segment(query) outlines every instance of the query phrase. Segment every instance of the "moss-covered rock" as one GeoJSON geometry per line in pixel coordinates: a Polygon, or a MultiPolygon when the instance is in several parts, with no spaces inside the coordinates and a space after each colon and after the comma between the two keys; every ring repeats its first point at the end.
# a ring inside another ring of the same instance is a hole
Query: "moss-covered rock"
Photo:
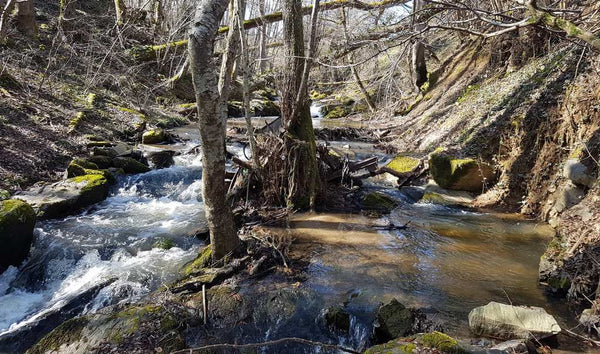
{"type": "Polygon", "coordinates": [[[488,187],[495,181],[496,177],[494,169],[486,163],[477,161],[469,158],[463,159],[456,159],[443,150],[437,150],[429,156],[429,165],[431,175],[437,184],[442,188],[456,190],[462,190],[474,192],[483,192],[484,188],[488,187]]]}
{"type": "Polygon", "coordinates": [[[321,113],[324,114],[324,118],[329,119],[336,119],[345,117],[349,115],[352,111],[352,109],[348,106],[341,104],[343,105],[327,105],[322,107],[326,107],[325,109],[321,108],[321,113]]]}
{"type": "Polygon", "coordinates": [[[363,354],[412,354],[417,348],[416,344],[414,343],[412,339],[405,339],[401,338],[399,339],[395,339],[383,344],[378,345],[368,348],[363,354]]]}
{"type": "Polygon", "coordinates": [[[38,217],[49,218],[64,216],[101,201],[107,197],[110,183],[102,174],[89,174],[71,178],[52,184],[46,184],[33,187],[26,191],[19,193],[16,198],[24,200],[32,206],[37,213],[38,217]]]}
{"type": "Polygon", "coordinates": [[[229,101],[227,105],[227,110],[229,118],[230,117],[243,117],[245,113],[244,112],[244,107],[242,102],[238,101],[229,101]]]}
{"type": "Polygon", "coordinates": [[[190,275],[198,273],[204,268],[209,266],[211,262],[212,258],[212,249],[209,244],[209,246],[205,247],[193,261],[189,263],[184,267],[183,271],[185,275],[190,275]]]}
{"type": "Polygon", "coordinates": [[[142,163],[132,158],[128,157],[118,157],[113,160],[113,165],[114,167],[123,169],[125,173],[129,174],[133,174],[144,173],[150,171],[150,168],[142,163]]]}
{"type": "Polygon", "coordinates": [[[77,158],[72,160],[67,168],[66,174],[68,179],[69,178],[86,175],[85,169],[96,170],[100,169],[95,163],[82,159],[77,158]]]}
{"type": "Polygon", "coordinates": [[[106,152],[106,156],[97,155],[99,156],[92,156],[87,159],[90,162],[96,165],[96,169],[107,169],[113,167],[112,162],[112,158],[107,155],[110,153],[106,152]]]}
{"type": "Polygon", "coordinates": [[[407,308],[395,299],[393,299],[390,303],[380,306],[377,312],[376,317],[378,325],[375,329],[375,335],[377,343],[383,343],[395,338],[407,336],[413,334],[413,329],[416,317],[412,309],[407,308]]]}
{"type": "Polygon", "coordinates": [[[413,173],[422,165],[420,159],[402,155],[398,155],[387,164],[384,166],[384,170],[389,173],[395,176],[399,177],[403,177],[409,175],[413,173]]]}
{"type": "Polygon", "coordinates": [[[453,338],[443,333],[437,331],[429,333],[423,335],[420,339],[424,346],[435,349],[437,349],[444,353],[461,353],[465,352],[458,344],[458,342],[453,338]]]}
{"type": "Polygon", "coordinates": [[[0,189],[0,201],[1,201],[5,200],[10,199],[11,195],[9,191],[2,189],[0,189]]]}
{"type": "Polygon", "coordinates": [[[20,200],[9,199],[0,202],[0,245],[0,273],[4,271],[10,265],[18,266],[21,262],[27,258],[33,239],[33,231],[36,221],[36,215],[34,209],[28,204],[20,200]]]}
{"type": "Polygon", "coordinates": [[[377,345],[367,349],[364,354],[408,354],[425,352],[423,353],[442,353],[457,354],[468,353],[469,351],[461,347],[457,340],[443,333],[437,331],[428,333],[415,335],[408,337],[394,339],[384,344],[377,345]]]}
{"type": "Polygon", "coordinates": [[[142,143],[145,144],[158,144],[162,143],[166,141],[168,137],[166,132],[162,129],[155,129],[144,132],[142,136],[142,143]]]}
{"type": "Polygon", "coordinates": [[[165,238],[160,238],[154,242],[152,246],[153,248],[157,248],[165,250],[168,250],[176,246],[175,242],[173,240],[165,238]]]}
{"type": "Polygon", "coordinates": [[[462,191],[448,190],[441,188],[435,183],[431,182],[425,186],[424,192],[420,202],[423,203],[451,206],[456,206],[473,207],[474,196],[470,192],[462,191]]]}
{"type": "Polygon", "coordinates": [[[110,352],[153,352],[158,351],[171,352],[185,348],[186,344],[181,332],[186,326],[181,322],[187,320],[187,315],[176,310],[170,311],[164,305],[135,305],[110,313],[102,313],[80,317],[65,322],[48,334],[34,346],[27,351],[28,354],[33,354],[53,352],[65,353],[110,352]]]}
{"type": "Polygon", "coordinates": [[[275,102],[271,100],[265,99],[255,99],[251,101],[251,111],[254,116],[260,117],[277,116],[281,116],[281,110],[279,105],[275,102]]]}
{"type": "Polygon", "coordinates": [[[384,212],[389,212],[397,206],[398,204],[394,199],[387,195],[381,192],[374,191],[367,194],[364,198],[362,204],[363,208],[370,210],[374,210],[384,212]]]}

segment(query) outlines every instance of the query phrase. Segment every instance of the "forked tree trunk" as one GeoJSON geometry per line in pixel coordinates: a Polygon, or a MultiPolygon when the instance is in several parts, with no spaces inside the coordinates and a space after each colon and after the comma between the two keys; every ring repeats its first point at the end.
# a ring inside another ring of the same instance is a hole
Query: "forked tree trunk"
{"type": "MultiPolygon", "coordinates": [[[[426,83],[428,79],[427,76],[427,67],[425,57],[425,47],[421,40],[417,37],[412,49],[412,68],[414,77],[414,81],[417,91],[420,91],[422,85],[426,83]]],[[[414,24],[413,28],[415,33],[418,33],[425,28],[425,24],[420,23],[418,19],[418,12],[422,10],[423,6],[423,0],[413,0],[413,14],[414,24]]]]}
{"type": "Polygon", "coordinates": [[[288,184],[287,203],[289,207],[299,209],[306,209],[314,206],[318,181],[318,167],[316,159],[316,145],[310,110],[307,89],[301,89],[305,62],[305,54],[303,30],[303,13],[301,0],[282,0],[284,54],[285,56],[284,81],[282,87],[282,119],[286,132],[286,151],[288,184]]]}
{"type": "Polygon", "coordinates": [[[35,11],[33,3],[33,0],[22,0],[16,2],[17,12],[17,29],[21,32],[28,36],[32,37],[36,36],[38,32],[37,25],[35,18],[35,11]]]}
{"type": "Polygon", "coordinates": [[[227,7],[228,0],[202,0],[198,6],[189,44],[190,63],[197,102],[203,167],[203,197],[207,222],[209,227],[213,259],[220,259],[237,248],[239,244],[230,207],[226,199],[225,172],[225,136],[224,121],[221,116],[220,108],[224,103],[218,91],[218,79],[216,73],[216,64],[214,58],[214,43],[220,21],[227,7]]]}

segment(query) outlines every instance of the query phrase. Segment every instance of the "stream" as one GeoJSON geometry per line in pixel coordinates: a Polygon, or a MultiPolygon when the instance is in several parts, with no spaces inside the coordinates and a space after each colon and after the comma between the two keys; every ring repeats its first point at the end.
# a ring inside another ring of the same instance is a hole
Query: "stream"
{"type": "MultiPolygon", "coordinates": [[[[249,342],[293,336],[338,343],[361,349],[368,343],[375,309],[381,303],[396,298],[407,305],[421,308],[453,335],[469,337],[467,315],[472,308],[493,301],[540,306],[556,317],[561,325],[571,325],[572,318],[563,304],[546,297],[537,285],[537,272],[539,259],[552,235],[552,228],[511,215],[485,213],[415,202],[409,194],[375,181],[365,188],[380,189],[401,203],[390,215],[377,218],[346,214],[298,214],[291,219],[290,229],[277,230],[295,238],[294,255],[306,260],[308,277],[298,288],[311,294],[296,301],[300,309],[292,325],[268,321],[223,337],[223,341],[239,340],[249,342]],[[315,320],[323,308],[344,302],[349,299],[348,311],[352,314],[352,327],[349,335],[332,338],[315,320]],[[412,222],[406,230],[381,231],[374,228],[392,223],[398,225],[412,222]]],[[[92,313],[106,306],[137,301],[164,284],[178,279],[180,268],[195,256],[202,245],[193,235],[206,228],[201,195],[201,162],[198,155],[180,155],[172,167],[132,176],[120,177],[106,200],[75,216],[38,222],[31,257],[20,268],[11,267],[0,275],[0,352],[23,351],[27,343],[15,344],[13,339],[19,332],[37,340],[62,321],[79,314],[92,313]],[[153,247],[156,241],[171,240],[175,246],[167,250],[153,247]]],[[[290,286],[270,277],[246,285],[241,293],[290,286]]],[[[175,132],[189,141],[174,148],[184,151],[197,144],[195,129],[183,128],[175,132]]],[[[355,146],[357,155],[374,153],[373,148],[362,143],[355,146]]],[[[332,142],[333,146],[354,151],[349,142],[332,142]]],[[[238,155],[243,156],[243,146],[230,146],[238,155]]]]}

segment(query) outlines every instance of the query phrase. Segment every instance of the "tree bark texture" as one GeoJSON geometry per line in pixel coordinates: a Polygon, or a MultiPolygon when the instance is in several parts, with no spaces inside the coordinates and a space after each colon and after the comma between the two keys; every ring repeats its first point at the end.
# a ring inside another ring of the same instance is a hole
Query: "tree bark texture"
{"type": "MultiPolygon", "coordinates": [[[[425,57],[425,47],[420,38],[417,37],[412,49],[412,66],[414,78],[414,84],[419,92],[422,86],[428,81],[427,75],[427,67],[425,57]]],[[[420,23],[417,18],[418,18],[417,13],[423,9],[423,0],[413,0],[413,16],[415,23],[413,27],[415,33],[418,33],[425,28],[425,24],[420,23]]]]}
{"type": "Polygon", "coordinates": [[[22,0],[16,2],[17,12],[17,29],[21,32],[30,37],[36,36],[38,32],[37,25],[35,18],[35,11],[34,7],[33,0],[22,0]]]}
{"type": "Polygon", "coordinates": [[[198,7],[189,42],[190,63],[195,90],[198,111],[203,169],[203,197],[207,222],[209,227],[213,259],[220,259],[237,248],[239,242],[233,221],[232,211],[226,197],[225,172],[225,136],[224,121],[221,116],[221,106],[225,104],[218,91],[218,81],[214,56],[214,43],[220,21],[228,4],[228,0],[202,0],[198,7]]]}

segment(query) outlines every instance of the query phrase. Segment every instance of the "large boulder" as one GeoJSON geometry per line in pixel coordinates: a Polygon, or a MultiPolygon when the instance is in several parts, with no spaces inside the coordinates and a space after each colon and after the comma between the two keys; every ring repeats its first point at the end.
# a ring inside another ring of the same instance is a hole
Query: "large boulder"
{"type": "Polygon", "coordinates": [[[496,174],[494,169],[486,163],[474,160],[469,158],[459,159],[455,158],[443,150],[437,150],[429,156],[429,164],[431,176],[440,187],[453,190],[461,190],[475,192],[483,192],[484,188],[488,187],[496,180],[496,174]]]}
{"type": "Polygon", "coordinates": [[[150,171],[150,168],[144,164],[130,157],[118,157],[113,160],[113,166],[117,168],[123,169],[124,172],[128,174],[133,174],[144,173],[150,171]]]}
{"type": "Polygon", "coordinates": [[[36,215],[34,209],[28,204],[20,200],[10,199],[0,202],[0,245],[0,273],[4,271],[10,265],[17,266],[27,258],[33,239],[33,231],[36,221],[36,215]]]}
{"type": "Polygon", "coordinates": [[[253,99],[250,103],[251,107],[251,111],[254,116],[260,117],[281,116],[281,109],[279,105],[275,102],[271,100],[267,99],[253,99]]]}
{"type": "Polygon", "coordinates": [[[409,176],[417,171],[422,165],[421,160],[416,158],[411,157],[402,155],[398,155],[382,168],[382,170],[393,175],[397,177],[405,177],[409,176]]]}
{"type": "Polygon", "coordinates": [[[362,202],[362,208],[369,210],[373,210],[385,213],[391,212],[398,204],[393,198],[381,192],[374,191],[365,195],[362,202]]]}
{"type": "Polygon", "coordinates": [[[324,316],[325,321],[330,329],[346,332],[350,330],[350,321],[351,323],[350,315],[345,309],[340,306],[332,306],[325,311],[324,316]]]}
{"type": "Polygon", "coordinates": [[[484,336],[501,339],[513,339],[522,338],[527,339],[533,337],[540,339],[552,336],[557,334],[562,330],[555,319],[542,308],[536,307],[514,306],[495,302],[491,302],[484,306],[478,307],[472,310],[469,315],[469,326],[472,333],[480,336],[484,336]]]}
{"type": "Polygon", "coordinates": [[[26,191],[20,193],[14,197],[29,203],[34,209],[39,217],[46,218],[54,218],[70,214],[88,206],[99,202],[103,200],[107,197],[110,183],[102,174],[90,174],[71,178],[52,184],[44,184],[33,187],[26,191]]]}
{"type": "Polygon", "coordinates": [[[150,164],[154,168],[158,169],[167,168],[173,165],[174,161],[175,151],[167,150],[153,150],[149,151],[145,151],[144,156],[146,157],[150,164]]]}

